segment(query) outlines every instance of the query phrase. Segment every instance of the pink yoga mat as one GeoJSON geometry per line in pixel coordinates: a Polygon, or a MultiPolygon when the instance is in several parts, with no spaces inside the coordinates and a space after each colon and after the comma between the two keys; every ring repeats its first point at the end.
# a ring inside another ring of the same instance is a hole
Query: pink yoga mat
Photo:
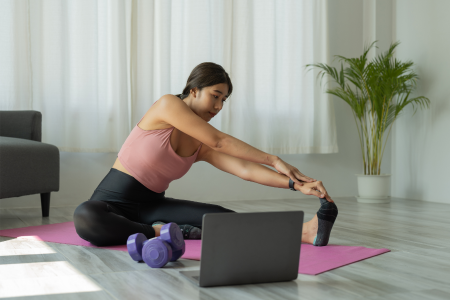
{"type": "MultiPolygon", "coordinates": [[[[324,247],[316,247],[309,244],[301,244],[299,272],[301,274],[315,275],[365,259],[384,253],[391,251],[385,248],[380,249],[352,246],[328,245],[324,247]]],[[[73,222],[65,222],[63,223],[27,227],[21,228],[0,230],[0,236],[13,237],[21,239],[31,239],[43,241],[107,249],[123,251],[127,251],[126,245],[99,247],[92,245],[91,243],[80,238],[76,232],[73,222]]],[[[201,254],[201,240],[186,240],[186,249],[185,254],[180,258],[195,260],[200,260],[201,254]]]]}

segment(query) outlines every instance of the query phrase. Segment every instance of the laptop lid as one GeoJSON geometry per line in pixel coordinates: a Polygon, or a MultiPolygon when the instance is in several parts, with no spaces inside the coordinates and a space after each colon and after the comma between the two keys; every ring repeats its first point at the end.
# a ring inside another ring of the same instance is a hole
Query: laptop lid
{"type": "Polygon", "coordinates": [[[283,211],[277,212],[222,213],[208,213],[203,215],[202,230],[202,246],[199,285],[203,287],[210,286],[262,283],[293,280],[297,278],[298,271],[304,211],[283,211]]]}

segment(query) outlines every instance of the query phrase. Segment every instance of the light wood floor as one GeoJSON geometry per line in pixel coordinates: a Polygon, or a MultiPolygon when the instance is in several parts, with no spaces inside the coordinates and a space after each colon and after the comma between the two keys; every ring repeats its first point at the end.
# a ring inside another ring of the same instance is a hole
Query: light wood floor
{"type": "MultiPolygon", "coordinates": [[[[200,262],[181,259],[160,269],[152,269],[144,263],[137,263],[125,252],[45,242],[19,240],[0,236],[0,299],[11,297],[15,299],[230,299],[424,299],[450,299],[450,205],[393,198],[391,204],[358,204],[355,198],[334,198],[339,210],[339,215],[332,232],[330,243],[334,244],[392,249],[391,252],[314,276],[299,274],[298,279],[290,282],[206,288],[197,287],[178,275],[178,271],[199,269],[200,262]]],[[[0,209],[0,229],[14,228],[71,221],[75,206],[50,208],[50,217],[42,219],[40,208],[0,209]]],[[[239,212],[261,211],[304,210],[306,220],[311,219],[319,207],[317,198],[276,201],[244,201],[215,203],[239,212]]]]}

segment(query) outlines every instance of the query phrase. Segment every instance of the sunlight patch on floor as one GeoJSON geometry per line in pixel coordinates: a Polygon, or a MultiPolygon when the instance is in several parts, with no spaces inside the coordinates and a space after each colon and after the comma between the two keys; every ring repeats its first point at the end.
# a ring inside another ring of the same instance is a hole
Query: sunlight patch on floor
{"type": "MultiPolygon", "coordinates": [[[[0,298],[10,297],[31,296],[73,293],[101,291],[103,289],[91,279],[79,271],[69,261],[49,261],[47,262],[17,263],[8,263],[0,265],[0,298]]],[[[13,257],[21,256],[45,254],[52,254],[57,252],[43,242],[39,241],[33,241],[33,247],[23,245],[19,246],[16,239],[0,242],[0,258],[8,260],[14,260],[13,257]]]]}

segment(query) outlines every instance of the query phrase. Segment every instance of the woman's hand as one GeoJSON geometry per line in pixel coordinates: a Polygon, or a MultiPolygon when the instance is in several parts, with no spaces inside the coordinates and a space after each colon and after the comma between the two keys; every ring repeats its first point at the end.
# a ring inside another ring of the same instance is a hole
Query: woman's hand
{"type": "Polygon", "coordinates": [[[320,198],[324,198],[325,197],[327,201],[334,203],[330,196],[327,192],[322,183],[322,181],[314,181],[316,182],[308,183],[304,183],[303,186],[295,185],[294,186],[295,189],[302,192],[303,194],[308,195],[312,195],[316,196],[320,198]]]}
{"type": "Polygon", "coordinates": [[[298,169],[291,165],[285,162],[280,158],[275,162],[274,167],[278,172],[279,173],[291,178],[294,182],[300,186],[301,186],[305,183],[300,182],[300,180],[306,182],[315,182],[316,180],[306,176],[299,171],[298,169]]]}

